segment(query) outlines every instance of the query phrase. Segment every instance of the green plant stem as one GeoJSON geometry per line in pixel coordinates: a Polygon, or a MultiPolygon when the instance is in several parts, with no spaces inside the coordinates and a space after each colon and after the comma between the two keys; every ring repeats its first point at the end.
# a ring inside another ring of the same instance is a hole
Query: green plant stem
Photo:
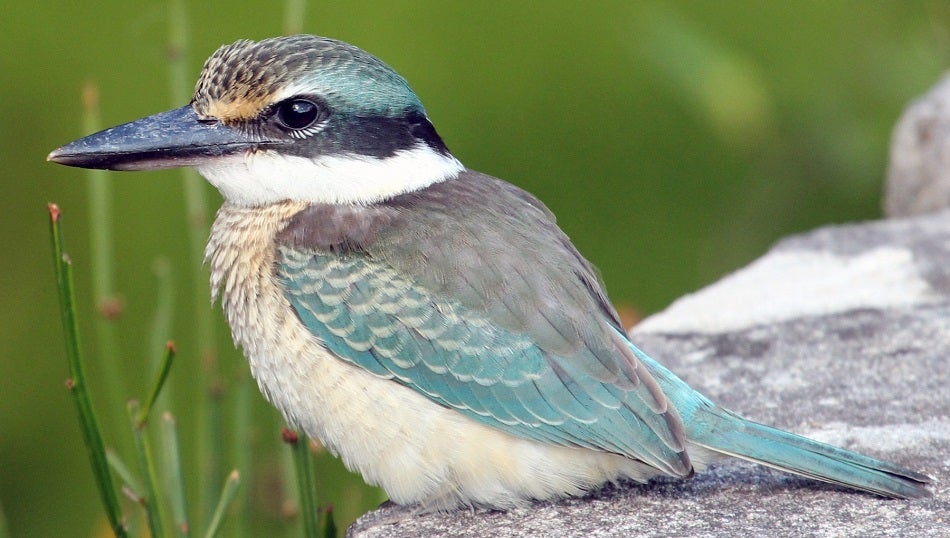
{"type": "MultiPolygon", "coordinates": [[[[221,386],[213,320],[206,301],[197,300],[194,307],[194,326],[200,364],[198,381],[197,430],[197,458],[202,467],[200,488],[201,494],[200,504],[206,509],[202,515],[205,522],[211,516],[212,502],[216,486],[209,478],[220,476],[222,465],[221,456],[224,450],[223,441],[217,434],[217,425],[222,422],[219,397],[221,386]]],[[[206,275],[203,268],[204,244],[207,236],[208,216],[204,183],[192,168],[183,168],[181,173],[188,230],[188,245],[192,287],[195,291],[205,289],[206,275]]],[[[168,47],[169,53],[169,78],[173,106],[180,106],[189,100],[188,89],[192,87],[187,63],[188,49],[188,26],[184,3],[180,0],[170,0],[169,7],[168,47]]]]}
{"type": "Polygon", "coordinates": [[[65,337],[66,351],[70,373],[68,384],[79,415],[81,429],[90,461],[102,501],[112,530],[117,537],[126,537],[126,530],[114,484],[107,460],[104,445],[85,377],[75,305],[75,300],[71,261],[63,249],[62,231],[59,223],[61,215],[59,208],[54,204],[49,204],[48,208],[50,220],[55,272],[59,292],[60,308],[65,337]]]}
{"type": "Polygon", "coordinates": [[[142,411],[139,407],[138,403],[133,400],[128,404],[128,411],[132,424],[132,428],[138,462],[143,479],[144,502],[151,536],[158,538],[165,537],[163,513],[160,493],[158,489],[158,481],[150,444],[145,429],[147,422],[147,414],[144,420],[139,421],[142,411]]]}
{"type": "Polygon", "coordinates": [[[207,530],[204,536],[206,538],[213,538],[218,532],[223,519],[224,512],[228,505],[235,495],[240,484],[240,473],[236,470],[232,470],[227,479],[221,492],[219,500],[214,511],[207,530]]]}
{"type": "Polygon", "coordinates": [[[285,35],[289,35],[298,34],[302,32],[306,4],[306,0],[285,0],[284,21],[283,31],[285,35]]]}
{"type": "Polygon", "coordinates": [[[284,439],[292,448],[298,491],[298,511],[302,515],[303,535],[308,538],[318,538],[320,529],[317,510],[315,489],[313,478],[312,460],[308,440],[305,436],[285,428],[282,433],[284,439]]]}
{"type": "Polygon", "coordinates": [[[135,419],[137,428],[142,428],[146,423],[152,407],[160,394],[169,373],[175,354],[175,347],[173,342],[170,341],[165,344],[165,350],[159,371],[154,379],[152,389],[146,401],[145,406],[140,409],[135,419]]]}
{"type": "MultiPolygon", "coordinates": [[[[294,459],[294,451],[286,449],[281,445],[277,454],[277,459],[279,482],[279,493],[281,501],[281,515],[289,521],[295,520],[298,516],[299,512],[297,486],[297,480],[294,459]]],[[[274,421],[281,420],[277,418],[279,413],[273,412],[269,414],[275,417],[274,421]]],[[[283,440],[281,440],[282,445],[287,443],[283,440]]]]}
{"type": "Polygon", "coordinates": [[[176,423],[173,414],[165,412],[162,417],[163,443],[163,448],[165,467],[166,488],[171,498],[172,514],[177,536],[184,538],[191,536],[188,520],[185,489],[181,462],[176,423]]]}
{"type": "Polygon", "coordinates": [[[337,535],[337,529],[333,514],[332,506],[328,506],[321,512],[320,525],[320,535],[324,538],[335,538],[337,535]]]}
{"type": "MultiPolygon", "coordinates": [[[[164,344],[170,340],[174,309],[174,289],[172,279],[171,266],[167,258],[160,257],[153,263],[152,268],[156,281],[156,305],[151,325],[148,352],[150,356],[150,371],[158,371],[165,355],[164,344]]],[[[163,403],[171,400],[173,385],[165,385],[158,401],[163,403]]]]}
{"type": "MultiPolygon", "coordinates": [[[[249,374],[244,369],[235,389],[235,395],[236,401],[234,406],[232,447],[234,447],[234,459],[237,469],[246,477],[252,477],[251,469],[252,461],[251,416],[252,386],[246,378],[249,374]]],[[[250,535],[250,523],[251,503],[249,487],[245,487],[243,492],[236,501],[238,508],[233,518],[232,534],[237,538],[244,538],[250,535]]]]}
{"type": "Polygon", "coordinates": [[[107,460],[111,468],[115,471],[118,476],[125,484],[128,489],[135,497],[139,498],[143,497],[143,488],[141,484],[128,468],[117,453],[111,449],[107,449],[106,454],[107,460]]]}
{"type": "MultiPolygon", "coordinates": [[[[90,266],[94,304],[99,315],[94,325],[99,361],[105,382],[104,391],[109,405],[108,422],[116,432],[124,430],[120,410],[128,393],[124,377],[121,373],[120,353],[115,324],[115,320],[121,315],[122,303],[115,290],[115,282],[113,226],[113,181],[104,170],[89,169],[85,171],[89,207],[91,259],[90,266]]],[[[98,88],[93,82],[87,82],[83,88],[83,131],[88,134],[97,131],[101,128],[98,103],[98,88]]],[[[128,448],[128,442],[125,436],[119,436],[115,441],[120,448],[128,448]]]]}
{"type": "Polygon", "coordinates": [[[203,483],[201,507],[204,511],[204,521],[206,525],[213,515],[214,501],[218,494],[212,478],[220,475],[223,467],[223,457],[224,444],[223,440],[222,395],[219,388],[208,386],[202,396],[201,416],[203,428],[199,435],[199,448],[203,449],[201,462],[206,478],[203,483]]]}

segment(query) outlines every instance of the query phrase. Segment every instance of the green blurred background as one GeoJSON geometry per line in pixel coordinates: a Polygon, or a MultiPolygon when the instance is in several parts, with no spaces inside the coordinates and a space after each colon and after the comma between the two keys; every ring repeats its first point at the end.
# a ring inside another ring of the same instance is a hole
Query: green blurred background
{"type": "MultiPolygon", "coordinates": [[[[544,199],[577,245],[602,271],[614,301],[647,314],[751,261],[779,237],[828,223],[877,218],[891,129],[903,107],[937,81],[950,61],[950,4],[940,1],[859,2],[439,2],[308,2],[303,30],[355,43],[382,58],[409,79],[448,145],[467,166],[507,179],[544,199]]],[[[0,157],[5,194],[2,234],[6,255],[0,259],[0,500],[13,536],[86,536],[102,530],[101,512],[64,379],[67,375],[52,275],[45,204],[55,200],[64,210],[68,246],[75,264],[93,387],[102,382],[94,362],[86,186],[83,172],[43,162],[47,151],[82,134],[80,90],[86,80],[98,83],[104,127],[184,104],[171,102],[167,67],[168,8],[163,2],[109,1],[85,3],[60,1],[6,3],[0,35],[2,74],[0,157]]],[[[127,309],[117,323],[131,397],[145,394],[149,328],[156,301],[152,268],[158,258],[169,259],[174,278],[176,313],[171,334],[181,351],[169,383],[185,384],[199,366],[191,317],[196,299],[206,306],[207,284],[190,282],[181,180],[176,172],[110,174],[115,183],[117,283],[127,309]]],[[[190,28],[189,72],[196,78],[204,58],[225,42],[281,34],[284,14],[281,3],[234,1],[187,5],[190,28]]],[[[251,439],[259,458],[245,481],[257,529],[281,528],[279,418],[255,392],[251,439]]],[[[321,483],[344,522],[382,499],[342,474],[323,453],[321,483]]],[[[246,366],[233,347],[216,306],[221,363],[230,380],[246,377],[246,366]]],[[[194,394],[179,390],[170,405],[180,418],[186,457],[198,424],[189,414],[194,394]]],[[[221,198],[208,187],[212,210],[221,198]]],[[[126,431],[111,431],[109,439],[128,438],[126,431]]]]}

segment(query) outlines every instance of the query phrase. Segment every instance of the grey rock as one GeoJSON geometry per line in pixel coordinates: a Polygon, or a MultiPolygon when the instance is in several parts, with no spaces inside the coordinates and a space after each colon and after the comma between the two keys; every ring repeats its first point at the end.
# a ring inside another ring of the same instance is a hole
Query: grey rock
{"type": "Polygon", "coordinates": [[[446,514],[417,514],[410,508],[388,504],[360,518],[346,533],[353,538],[441,536],[463,537],[778,536],[950,536],[950,288],[950,210],[918,217],[825,228],[780,242],[761,259],[697,293],[683,297],[665,311],[642,322],[632,334],[635,342],[713,400],[749,418],[900,464],[935,478],[934,497],[912,501],[888,500],[805,479],[734,459],[724,460],[690,480],[657,479],[647,484],[620,483],[592,492],[585,498],[542,503],[513,512],[468,511],[446,514]]]}
{"type": "Polygon", "coordinates": [[[926,94],[914,102],[904,111],[893,133],[889,167],[884,198],[884,211],[891,218],[925,213],[950,206],[950,74],[926,94]]]}

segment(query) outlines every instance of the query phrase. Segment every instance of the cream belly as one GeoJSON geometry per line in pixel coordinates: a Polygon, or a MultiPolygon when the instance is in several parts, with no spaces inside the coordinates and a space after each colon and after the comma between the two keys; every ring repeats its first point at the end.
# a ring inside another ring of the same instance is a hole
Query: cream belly
{"type": "Polygon", "coordinates": [[[555,446],[522,439],[481,424],[410,389],[335,358],[302,324],[281,292],[273,270],[275,259],[274,237],[286,224],[286,220],[304,208],[306,204],[286,202],[259,208],[247,208],[226,204],[218,212],[205,255],[211,266],[212,295],[221,299],[236,345],[242,347],[262,392],[284,415],[289,422],[318,438],[369,483],[382,486],[394,501],[401,504],[420,503],[427,510],[444,510],[467,505],[507,508],[522,505],[531,500],[576,495],[589,488],[620,477],[645,480],[661,472],[632,459],[604,452],[555,446]]]}

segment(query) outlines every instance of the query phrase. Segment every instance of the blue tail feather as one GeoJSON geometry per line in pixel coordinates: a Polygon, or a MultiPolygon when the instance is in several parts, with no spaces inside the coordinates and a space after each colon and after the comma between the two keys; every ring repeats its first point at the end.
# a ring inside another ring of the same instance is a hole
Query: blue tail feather
{"type": "Polygon", "coordinates": [[[893,464],[750,421],[721,408],[700,409],[687,429],[687,436],[692,442],[717,452],[737,457],[796,474],[893,498],[920,498],[932,495],[926,487],[932,480],[928,477],[893,464]]]}
{"type": "Polygon", "coordinates": [[[748,460],[784,471],[892,498],[920,498],[933,495],[926,487],[933,480],[929,477],[905,468],[751,421],[716,405],[636,347],[631,344],[631,349],[650,371],[683,419],[687,438],[690,442],[720,453],[748,460]]]}

